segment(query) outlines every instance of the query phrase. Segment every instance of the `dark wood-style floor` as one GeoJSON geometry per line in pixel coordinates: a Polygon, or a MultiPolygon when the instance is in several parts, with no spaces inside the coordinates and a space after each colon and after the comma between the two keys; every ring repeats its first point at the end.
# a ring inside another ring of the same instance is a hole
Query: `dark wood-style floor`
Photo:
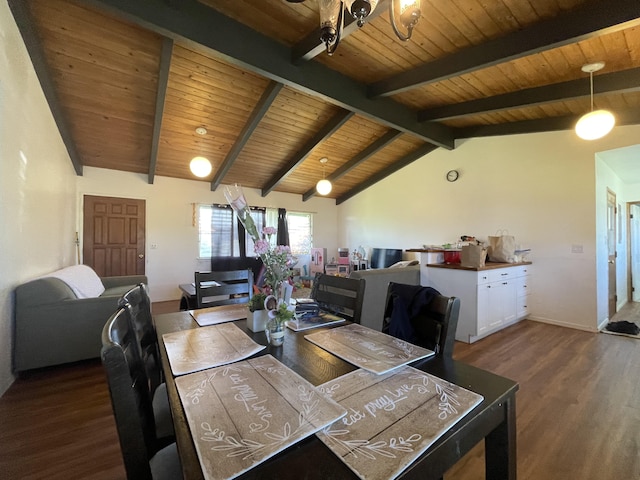
{"type": "MultiPolygon", "coordinates": [[[[455,358],[518,381],[521,387],[517,395],[518,478],[522,480],[559,479],[601,480],[606,479],[627,480],[640,478],[640,341],[626,337],[585,332],[529,321],[523,321],[472,345],[456,343],[455,358]]],[[[104,375],[99,360],[36,371],[20,377],[0,399],[0,479],[101,479],[116,480],[125,478],[104,375]]],[[[484,480],[483,446],[479,445],[459,462],[446,476],[447,480],[484,480]]],[[[640,317],[640,307],[632,305],[618,314],[615,319],[637,321],[640,317]]],[[[154,303],[154,313],[177,310],[178,302],[154,303]]]]}

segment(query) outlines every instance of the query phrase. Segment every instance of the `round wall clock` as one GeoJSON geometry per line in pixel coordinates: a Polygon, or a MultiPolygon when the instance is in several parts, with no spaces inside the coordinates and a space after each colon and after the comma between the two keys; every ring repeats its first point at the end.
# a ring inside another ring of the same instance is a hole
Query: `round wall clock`
{"type": "Polygon", "coordinates": [[[459,177],[459,172],[456,170],[451,170],[446,174],[446,178],[449,182],[453,182],[456,181],[459,177]]]}

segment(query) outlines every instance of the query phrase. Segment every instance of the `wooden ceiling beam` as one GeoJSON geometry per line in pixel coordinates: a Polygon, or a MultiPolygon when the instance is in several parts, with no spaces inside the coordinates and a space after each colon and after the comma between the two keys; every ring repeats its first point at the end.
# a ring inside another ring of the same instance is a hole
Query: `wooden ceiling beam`
{"type": "Polygon", "coordinates": [[[402,158],[379,172],[373,175],[366,180],[336,199],[336,205],[339,205],[349,199],[380,181],[419,159],[438,148],[437,146],[427,143],[412,152],[402,158]]]}
{"type": "Polygon", "coordinates": [[[247,122],[238,136],[235,143],[229,151],[221,165],[217,171],[211,183],[211,191],[215,191],[220,185],[242,150],[283,87],[281,83],[272,81],[268,84],[261,97],[254,108],[247,122]]]}
{"type": "Polygon", "coordinates": [[[153,185],[157,166],[157,160],[164,108],[165,101],[168,84],[168,80],[173,49],[173,40],[164,36],[162,44],[158,77],[158,86],[156,94],[156,99],[154,119],[148,177],[148,183],[153,185]]]}
{"type": "MultiPolygon", "coordinates": [[[[330,174],[327,178],[330,182],[334,182],[378,152],[402,135],[402,132],[395,130],[390,130],[384,135],[372,143],[347,162],[330,174]]],[[[303,194],[303,201],[306,201],[313,197],[317,193],[315,186],[303,194]]]]}
{"type": "MultiPolygon", "coordinates": [[[[305,38],[292,47],[292,62],[296,64],[310,60],[326,51],[326,45],[320,40],[321,34],[321,30],[318,26],[318,28],[309,33],[305,38]]],[[[345,13],[344,25],[341,39],[343,39],[350,35],[359,29],[356,19],[351,15],[345,13]]],[[[388,9],[390,0],[381,0],[378,4],[375,9],[367,18],[367,23],[388,9]]]]}
{"type": "Polygon", "coordinates": [[[355,114],[347,110],[342,110],[335,115],[308,141],[303,145],[301,149],[296,152],[288,163],[284,166],[270,179],[262,190],[263,197],[270,193],[275,187],[298,167],[311,153],[317,146],[328,138],[355,114]]]}
{"type": "MultiPolygon", "coordinates": [[[[461,139],[518,134],[523,134],[559,131],[573,130],[580,116],[571,115],[548,118],[544,118],[490,125],[484,125],[461,128],[456,130],[456,139],[461,139]]],[[[640,110],[631,108],[620,110],[610,110],[616,118],[616,126],[631,125],[635,125],[640,124],[640,110]]]]}
{"type": "MultiPolygon", "coordinates": [[[[418,120],[430,121],[447,119],[470,115],[487,113],[573,99],[590,95],[590,85],[588,77],[580,79],[527,89],[461,103],[428,109],[418,112],[418,120]]],[[[631,92],[640,90],[640,67],[612,73],[599,75],[594,78],[594,94],[631,92]]]]}
{"type": "Polygon", "coordinates": [[[340,107],[362,115],[386,126],[412,135],[448,149],[454,149],[453,130],[445,125],[432,122],[418,122],[414,110],[390,99],[368,99],[366,85],[358,82],[317,62],[306,62],[298,66],[291,62],[291,49],[265,36],[201,3],[191,0],[185,1],[176,9],[161,0],[82,0],[82,4],[88,4],[164,36],[185,42],[195,47],[204,47],[218,57],[231,64],[317,97],[340,107]]]}
{"type": "Polygon", "coordinates": [[[44,94],[76,174],[79,176],[83,176],[83,164],[79,154],[65,114],[59,101],[43,49],[36,31],[34,22],[26,2],[22,0],[8,0],[8,4],[11,10],[30,57],[44,94]]]}
{"type": "Polygon", "coordinates": [[[588,2],[582,7],[499,38],[466,48],[455,53],[369,85],[368,93],[371,98],[393,95],[419,86],[444,80],[470,72],[573,43],[640,25],[640,13],[638,7],[638,0],[608,0],[610,1],[588,2]]]}

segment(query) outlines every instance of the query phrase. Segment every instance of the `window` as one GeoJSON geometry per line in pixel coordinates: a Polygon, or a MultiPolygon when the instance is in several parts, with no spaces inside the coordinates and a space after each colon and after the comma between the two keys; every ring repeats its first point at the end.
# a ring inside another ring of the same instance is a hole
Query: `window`
{"type": "MultiPolygon", "coordinates": [[[[214,256],[240,256],[240,243],[238,239],[237,221],[232,209],[225,205],[198,205],[199,258],[210,258],[214,256]]],[[[309,254],[312,246],[312,213],[287,212],[287,218],[291,248],[293,255],[309,254]]],[[[259,231],[266,225],[277,226],[277,209],[265,209],[257,208],[252,210],[252,217],[259,231]]],[[[246,233],[246,256],[254,256],[253,241],[246,233]]],[[[275,236],[271,239],[275,242],[275,236]]]]}
{"type": "Polygon", "coordinates": [[[305,254],[310,254],[310,250],[312,246],[312,214],[308,213],[292,212],[287,212],[287,220],[289,231],[289,237],[292,254],[296,255],[305,254]]]}

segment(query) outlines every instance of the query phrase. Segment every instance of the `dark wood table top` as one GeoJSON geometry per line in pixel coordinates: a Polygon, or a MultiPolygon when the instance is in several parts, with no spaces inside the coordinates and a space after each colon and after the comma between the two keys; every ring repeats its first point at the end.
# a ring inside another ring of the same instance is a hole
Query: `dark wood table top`
{"type": "MultiPolygon", "coordinates": [[[[510,419],[504,407],[505,402],[514,404],[518,383],[508,379],[457,361],[433,357],[410,364],[414,367],[482,395],[485,399],[475,408],[441,437],[403,473],[397,478],[410,479],[419,479],[439,478],[460,458],[477,443],[510,419]]],[[[305,479],[309,480],[356,479],[356,475],[319,440],[315,436],[311,436],[244,474],[238,479],[305,479]]],[[[319,385],[357,368],[304,339],[310,331],[294,332],[288,329],[283,347],[273,347],[268,344],[264,332],[255,333],[247,329],[245,319],[234,323],[257,342],[268,347],[257,355],[270,354],[314,385],[319,385]]],[[[192,480],[204,478],[170,368],[162,340],[162,334],[199,327],[188,312],[154,315],[160,347],[163,368],[167,376],[166,380],[176,433],[176,438],[186,480],[192,480]]]]}

